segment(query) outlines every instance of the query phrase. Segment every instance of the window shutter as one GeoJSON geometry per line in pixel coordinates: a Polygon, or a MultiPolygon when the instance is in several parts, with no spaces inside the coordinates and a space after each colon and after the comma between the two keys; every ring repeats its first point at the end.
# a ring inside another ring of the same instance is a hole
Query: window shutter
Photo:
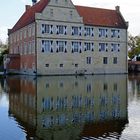
{"type": "Polygon", "coordinates": [[[91,28],[91,36],[94,36],[94,28],[91,28]]]}
{"type": "Polygon", "coordinates": [[[74,35],[74,30],[72,26],[71,31],[71,35],[74,35]]]}
{"type": "Polygon", "coordinates": [[[91,43],[91,50],[94,51],[94,43],[91,43]]]}
{"type": "Polygon", "coordinates": [[[86,36],[86,26],[84,29],[84,36],[86,36]]]}
{"type": "Polygon", "coordinates": [[[105,47],[106,52],[108,52],[108,44],[106,42],[105,47]]]}
{"type": "Polygon", "coordinates": [[[79,32],[79,36],[83,35],[82,34],[82,28],[80,26],[78,30],[79,32]]]}
{"type": "Polygon", "coordinates": [[[83,43],[79,42],[79,52],[82,53],[82,44],[83,43]]]}
{"type": "Polygon", "coordinates": [[[118,44],[118,52],[120,52],[120,44],[118,44]]]}
{"type": "Polygon", "coordinates": [[[53,34],[53,25],[50,25],[50,34],[53,34]]]}
{"type": "Polygon", "coordinates": [[[45,32],[45,24],[42,24],[41,30],[43,35],[45,32]]]}
{"type": "Polygon", "coordinates": [[[64,35],[67,35],[67,26],[64,26],[64,35]]]}
{"type": "Polygon", "coordinates": [[[41,45],[41,51],[44,52],[45,50],[45,44],[44,40],[42,40],[41,45]]]}
{"type": "Polygon", "coordinates": [[[56,34],[59,34],[59,30],[57,25],[56,28],[56,34]]]}

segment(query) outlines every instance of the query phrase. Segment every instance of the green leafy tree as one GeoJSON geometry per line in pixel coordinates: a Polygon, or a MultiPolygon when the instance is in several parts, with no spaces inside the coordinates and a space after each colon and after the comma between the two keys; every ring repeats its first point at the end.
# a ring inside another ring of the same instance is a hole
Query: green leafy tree
{"type": "Polygon", "coordinates": [[[3,43],[0,39],[0,69],[3,65],[3,61],[4,55],[9,53],[8,45],[7,41],[6,43],[3,43]]]}
{"type": "Polygon", "coordinates": [[[130,59],[132,59],[136,56],[139,56],[140,54],[140,36],[136,36],[134,37],[130,35],[129,34],[128,41],[128,55],[130,59]]]}

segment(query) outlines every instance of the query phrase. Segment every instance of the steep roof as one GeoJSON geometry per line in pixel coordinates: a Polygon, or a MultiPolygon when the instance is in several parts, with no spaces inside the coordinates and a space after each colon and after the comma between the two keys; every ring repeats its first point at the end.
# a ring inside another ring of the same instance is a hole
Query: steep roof
{"type": "MultiPolygon", "coordinates": [[[[88,25],[101,26],[109,27],[122,28],[126,29],[127,27],[127,26],[122,16],[121,17],[121,13],[116,10],[103,9],[99,8],[88,7],[80,6],[75,6],[80,16],[83,17],[84,24],[88,25]]],[[[9,29],[9,34],[16,31],[21,28],[26,26],[34,22],[35,20],[35,13],[41,13],[46,6],[48,5],[49,1],[50,0],[40,0],[39,2],[29,8],[24,13],[15,25],[10,31],[9,29]]]]}
{"type": "Polygon", "coordinates": [[[127,28],[126,22],[124,20],[120,12],[116,10],[103,9],[99,8],[87,7],[80,6],[76,6],[76,8],[81,17],[83,17],[84,23],[84,24],[98,26],[116,27],[117,28],[127,28]]]}

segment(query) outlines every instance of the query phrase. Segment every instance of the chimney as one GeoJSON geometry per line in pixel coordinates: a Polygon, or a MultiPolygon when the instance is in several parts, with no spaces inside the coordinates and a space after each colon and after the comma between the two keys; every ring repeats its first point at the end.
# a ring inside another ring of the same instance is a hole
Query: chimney
{"type": "Polygon", "coordinates": [[[29,5],[25,5],[25,9],[27,12],[28,8],[29,10],[31,6],[29,5]]]}
{"type": "Polygon", "coordinates": [[[116,6],[115,8],[117,12],[120,12],[120,6],[116,6]]]}
{"type": "Polygon", "coordinates": [[[32,5],[35,5],[37,2],[37,0],[32,0],[32,5]]]}
{"type": "Polygon", "coordinates": [[[125,22],[128,29],[129,26],[129,22],[125,22]]]}

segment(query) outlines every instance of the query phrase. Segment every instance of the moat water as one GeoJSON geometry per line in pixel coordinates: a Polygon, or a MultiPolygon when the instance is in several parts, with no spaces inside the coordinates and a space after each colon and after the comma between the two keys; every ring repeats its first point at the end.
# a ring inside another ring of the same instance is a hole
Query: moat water
{"type": "Polygon", "coordinates": [[[0,77],[0,140],[139,140],[140,138],[140,75],[95,75],[93,76],[69,76],[47,77],[18,76],[8,76],[4,78],[0,77]]]}

